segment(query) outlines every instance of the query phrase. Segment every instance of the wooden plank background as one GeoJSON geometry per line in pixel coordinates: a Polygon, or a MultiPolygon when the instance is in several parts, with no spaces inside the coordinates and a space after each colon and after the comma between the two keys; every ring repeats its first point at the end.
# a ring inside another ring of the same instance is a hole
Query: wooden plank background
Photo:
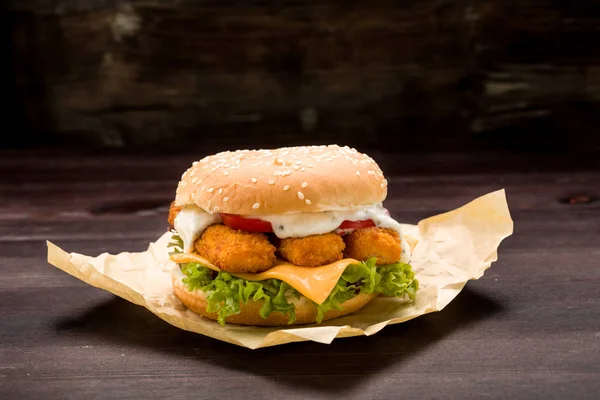
{"type": "Polygon", "coordinates": [[[145,0],[129,2],[96,0],[51,2],[44,0],[15,1],[7,13],[11,72],[7,77],[10,121],[29,135],[5,135],[4,144],[81,144],[121,146],[139,146],[160,143],[205,145],[251,139],[255,145],[342,141],[357,146],[379,147],[398,151],[496,148],[578,150],[600,149],[598,101],[600,97],[600,6],[594,1],[566,2],[525,0],[520,2],[459,0],[363,1],[354,0],[284,1],[191,1],[145,0]]]}

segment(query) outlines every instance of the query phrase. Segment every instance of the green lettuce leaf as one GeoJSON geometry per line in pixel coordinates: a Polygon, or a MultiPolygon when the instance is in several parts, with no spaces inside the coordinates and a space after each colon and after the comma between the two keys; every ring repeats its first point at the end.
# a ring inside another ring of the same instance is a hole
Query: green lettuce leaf
{"type": "Polygon", "coordinates": [[[168,252],[169,256],[180,253],[183,251],[183,241],[180,236],[175,233],[175,231],[170,231],[173,233],[171,239],[171,240],[167,245],[168,248],[172,248],[172,251],[168,252]]]}
{"type": "Polygon", "coordinates": [[[258,301],[264,300],[263,305],[260,310],[261,317],[266,318],[273,312],[280,312],[287,315],[289,324],[294,322],[296,317],[294,304],[287,301],[291,296],[299,298],[300,294],[288,284],[276,279],[269,279],[261,281],[249,281],[237,278],[226,272],[216,272],[196,262],[182,264],[181,270],[184,275],[183,282],[190,291],[199,289],[207,294],[207,311],[218,313],[218,322],[223,325],[226,317],[240,313],[240,304],[247,304],[249,300],[258,301]]]}
{"type": "MultiPolygon", "coordinates": [[[[249,281],[237,278],[228,273],[222,271],[216,272],[196,262],[181,264],[181,269],[184,276],[183,282],[191,291],[199,289],[207,294],[208,312],[218,312],[218,322],[223,325],[226,317],[240,312],[240,304],[247,304],[249,300],[264,302],[260,310],[261,317],[266,318],[273,312],[280,312],[286,315],[290,324],[294,322],[296,317],[294,304],[288,301],[291,297],[300,298],[301,294],[285,282],[275,279],[269,279],[261,281],[249,281]]],[[[375,266],[376,259],[372,258],[365,262],[349,265],[344,272],[328,297],[322,304],[315,304],[317,311],[316,323],[321,323],[326,312],[332,310],[342,310],[342,304],[361,293],[369,294],[373,293],[402,298],[406,296],[411,300],[415,299],[418,283],[410,265],[402,262],[381,266],[375,266]]]]}
{"type": "Polygon", "coordinates": [[[345,270],[327,299],[321,304],[317,306],[317,314],[316,323],[322,322],[324,314],[328,311],[335,310],[342,310],[341,304],[359,294],[360,293],[370,294],[374,293],[386,296],[392,296],[401,298],[407,295],[410,300],[414,300],[418,286],[418,282],[415,278],[411,265],[402,262],[376,267],[376,258],[372,258],[366,261],[356,264],[349,265],[345,270]]]}

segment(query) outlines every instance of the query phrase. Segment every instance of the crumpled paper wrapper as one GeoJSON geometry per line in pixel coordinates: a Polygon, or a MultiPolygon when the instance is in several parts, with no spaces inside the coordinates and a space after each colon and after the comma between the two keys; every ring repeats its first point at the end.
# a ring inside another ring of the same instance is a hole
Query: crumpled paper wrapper
{"type": "Polygon", "coordinates": [[[497,258],[497,248],[502,240],[512,234],[513,225],[503,189],[483,196],[457,209],[422,220],[416,225],[403,225],[403,231],[419,239],[410,262],[420,283],[415,302],[400,299],[379,297],[356,313],[320,324],[275,328],[228,325],[222,326],[215,322],[197,315],[186,309],[174,295],[171,284],[171,272],[175,265],[168,258],[167,244],[170,238],[168,232],[150,245],[147,251],[138,253],[102,254],[96,257],[67,252],[48,241],[48,262],[56,267],[93,286],[106,290],[135,304],[143,306],[162,319],[179,328],[252,349],[307,340],[329,344],[336,338],[375,334],[388,325],[401,323],[425,314],[441,310],[457,296],[468,281],[480,278],[497,258]]]}

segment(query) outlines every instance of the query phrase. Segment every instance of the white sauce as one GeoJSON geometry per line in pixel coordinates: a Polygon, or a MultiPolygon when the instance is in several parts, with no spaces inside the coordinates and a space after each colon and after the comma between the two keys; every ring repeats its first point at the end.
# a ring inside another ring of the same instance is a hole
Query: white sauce
{"type": "MultiPolygon", "coordinates": [[[[333,211],[310,213],[301,213],[274,215],[260,215],[260,219],[270,222],[276,236],[280,238],[302,237],[335,231],[344,220],[353,221],[372,220],[376,226],[397,231],[402,239],[401,225],[387,214],[382,205],[378,204],[359,209],[342,211],[333,211]]],[[[176,217],[174,227],[184,242],[184,251],[192,251],[194,242],[208,226],[222,222],[219,214],[211,214],[195,206],[186,206],[176,217]]],[[[405,240],[401,240],[402,246],[402,261],[407,263],[410,253],[405,240]]],[[[248,218],[256,218],[256,216],[248,216],[248,218]]]]}
{"type": "Polygon", "coordinates": [[[196,206],[185,206],[177,215],[174,222],[174,227],[184,244],[183,252],[189,252],[193,250],[195,240],[196,240],[207,227],[213,224],[222,223],[219,214],[212,214],[208,213],[196,206]]]}
{"type": "Polygon", "coordinates": [[[401,235],[401,228],[399,223],[389,216],[381,205],[375,205],[359,209],[342,211],[332,211],[312,213],[302,213],[275,215],[261,215],[260,219],[270,222],[276,236],[280,238],[302,237],[331,232],[337,229],[344,220],[352,221],[373,220],[376,226],[395,230],[401,235]]]}

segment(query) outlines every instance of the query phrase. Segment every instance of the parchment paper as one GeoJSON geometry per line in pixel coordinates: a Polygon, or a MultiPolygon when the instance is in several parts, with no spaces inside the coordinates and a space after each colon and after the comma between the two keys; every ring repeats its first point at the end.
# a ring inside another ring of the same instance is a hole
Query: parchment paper
{"type": "Polygon", "coordinates": [[[162,319],[179,328],[252,349],[306,340],[329,344],[336,338],[375,334],[387,325],[400,323],[434,311],[440,311],[455,298],[469,280],[479,279],[497,258],[497,250],[501,241],[513,233],[513,222],[510,216],[504,189],[480,197],[457,209],[422,220],[416,225],[403,225],[403,231],[419,239],[410,262],[420,283],[415,302],[392,298],[377,298],[358,312],[320,325],[315,324],[288,328],[250,327],[232,325],[222,326],[211,320],[199,316],[187,310],[174,295],[171,284],[171,271],[176,265],[169,260],[166,245],[170,238],[170,232],[164,234],[144,252],[112,255],[104,253],[96,257],[66,252],[51,242],[47,242],[49,263],[91,285],[106,290],[135,304],[143,306],[162,319]]]}

